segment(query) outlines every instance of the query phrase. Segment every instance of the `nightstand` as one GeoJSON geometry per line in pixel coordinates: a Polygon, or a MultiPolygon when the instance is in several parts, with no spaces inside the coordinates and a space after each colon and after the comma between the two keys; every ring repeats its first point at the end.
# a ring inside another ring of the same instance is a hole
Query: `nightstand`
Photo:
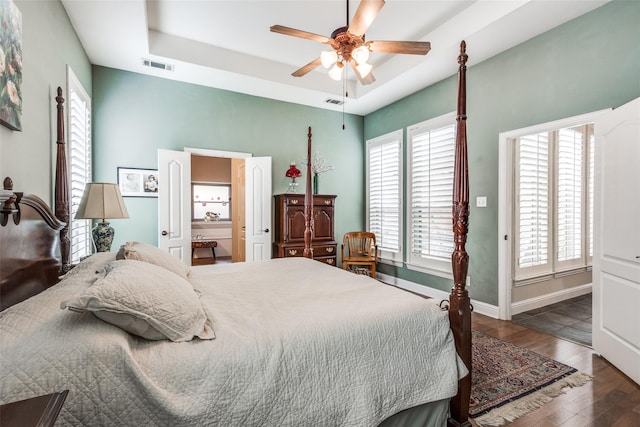
{"type": "Polygon", "coordinates": [[[0,406],[0,427],[48,427],[54,425],[59,413],[68,394],[68,389],[64,391],[36,397],[24,400],[4,404],[0,406]]]}

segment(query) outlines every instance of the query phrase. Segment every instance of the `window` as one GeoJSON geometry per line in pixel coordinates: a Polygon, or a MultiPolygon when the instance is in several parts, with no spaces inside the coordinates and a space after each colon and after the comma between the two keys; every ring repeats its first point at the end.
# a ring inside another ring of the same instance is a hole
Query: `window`
{"type": "Polygon", "coordinates": [[[231,184],[209,184],[201,183],[199,184],[192,184],[192,197],[193,203],[192,216],[192,220],[197,221],[212,221],[231,220],[231,184]]]}
{"type": "Polygon", "coordinates": [[[402,249],[402,222],[401,218],[402,206],[402,144],[403,134],[402,129],[367,141],[366,154],[366,183],[367,217],[368,231],[375,233],[381,259],[394,263],[402,263],[403,258],[402,249]]]}
{"type": "Polygon", "coordinates": [[[69,232],[71,245],[70,252],[70,263],[78,263],[81,258],[92,253],[93,244],[91,234],[91,220],[79,219],[74,219],[86,184],[91,181],[92,170],[91,139],[91,100],[70,67],[67,67],[67,105],[68,153],[70,182],[69,186],[70,200],[70,221],[69,232]]]}
{"type": "Polygon", "coordinates": [[[590,265],[592,253],[593,205],[593,124],[589,124],[529,134],[515,139],[515,162],[514,186],[516,205],[514,210],[515,280],[528,282],[532,279],[583,269],[590,265]]]}
{"type": "Polygon", "coordinates": [[[454,169],[455,141],[455,114],[448,114],[410,127],[408,131],[408,180],[409,184],[407,220],[409,225],[408,230],[408,244],[410,248],[407,261],[407,267],[443,277],[451,277],[451,257],[453,250],[452,209],[452,196],[454,169]]]}

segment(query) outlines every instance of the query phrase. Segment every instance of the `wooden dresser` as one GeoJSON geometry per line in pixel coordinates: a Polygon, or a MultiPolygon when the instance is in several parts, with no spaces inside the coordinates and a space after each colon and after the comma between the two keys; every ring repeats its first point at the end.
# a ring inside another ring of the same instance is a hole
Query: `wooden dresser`
{"type": "MultiPolygon", "coordinates": [[[[274,258],[291,257],[303,257],[305,224],[304,215],[304,194],[287,193],[274,196],[275,200],[275,240],[273,244],[273,254],[274,258]]],[[[337,245],[334,234],[334,215],[335,195],[313,195],[313,204],[314,231],[312,237],[313,259],[335,266],[336,264],[337,245]]]]}

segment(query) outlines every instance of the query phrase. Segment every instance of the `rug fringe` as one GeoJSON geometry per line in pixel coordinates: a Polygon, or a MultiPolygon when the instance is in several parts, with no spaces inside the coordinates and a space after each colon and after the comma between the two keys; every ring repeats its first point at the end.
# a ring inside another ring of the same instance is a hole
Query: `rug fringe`
{"type": "Polygon", "coordinates": [[[472,418],[479,427],[492,426],[501,426],[525,415],[541,407],[556,397],[565,393],[564,389],[578,387],[583,385],[592,380],[592,376],[583,372],[576,372],[550,385],[527,396],[497,408],[477,418],[472,418]]]}

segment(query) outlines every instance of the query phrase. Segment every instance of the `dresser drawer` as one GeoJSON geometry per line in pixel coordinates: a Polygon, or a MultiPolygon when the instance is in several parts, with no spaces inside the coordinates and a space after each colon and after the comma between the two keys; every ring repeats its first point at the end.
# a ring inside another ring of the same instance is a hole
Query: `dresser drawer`
{"type": "Polygon", "coordinates": [[[296,246],[294,247],[289,247],[283,248],[284,251],[283,256],[286,257],[302,257],[304,254],[304,247],[302,246],[298,247],[296,246]]]}
{"type": "MultiPolygon", "coordinates": [[[[321,195],[314,195],[313,198],[312,205],[316,207],[325,206],[325,207],[334,206],[335,196],[329,195],[325,196],[321,195]]],[[[284,204],[287,206],[299,206],[304,207],[305,198],[303,194],[293,194],[289,195],[284,195],[284,204]]]]}
{"type": "Polygon", "coordinates": [[[336,245],[334,244],[331,244],[327,245],[313,245],[313,252],[314,258],[330,256],[336,257],[336,245]]]}
{"type": "MultiPolygon", "coordinates": [[[[313,259],[331,265],[336,265],[336,250],[337,244],[330,244],[313,246],[313,259]]],[[[304,245],[297,246],[282,246],[278,247],[276,252],[279,257],[304,257],[304,245]]]]}
{"type": "Polygon", "coordinates": [[[336,266],[336,257],[334,256],[332,257],[317,257],[319,258],[314,257],[314,260],[317,261],[322,262],[329,265],[334,266],[336,266]]]}

